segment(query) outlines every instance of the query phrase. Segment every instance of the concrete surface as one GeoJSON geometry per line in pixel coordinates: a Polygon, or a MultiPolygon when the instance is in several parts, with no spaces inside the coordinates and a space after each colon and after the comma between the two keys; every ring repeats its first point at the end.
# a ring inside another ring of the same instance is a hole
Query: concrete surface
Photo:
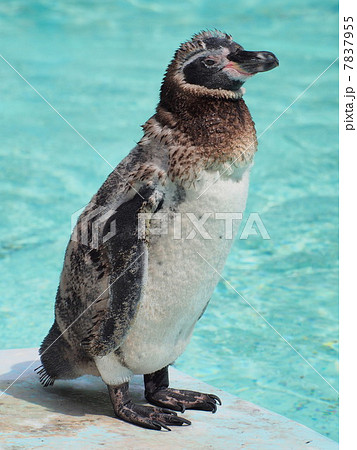
{"type": "MultiPolygon", "coordinates": [[[[101,379],[89,376],[74,380],[56,382],[53,387],[42,388],[33,369],[39,365],[37,349],[0,350],[0,449],[35,449],[39,448],[54,449],[139,449],[225,449],[278,450],[313,449],[330,450],[339,448],[337,444],[314,431],[302,425],[208,385],[171,368],[171,386],[218,394],[224,403],[215,414],[198,411],[186,411],[183,416],[192,421],[192,426],[172,427],[172,432],[147,430],[125,423],[115,418],[105,386],[101,379]],[[14,382],[24,370],[22,376],[14,382]]],[[[143,403],[143,391],[142,376],[133,378],[131,389],[134,400],[143,403]]]]}

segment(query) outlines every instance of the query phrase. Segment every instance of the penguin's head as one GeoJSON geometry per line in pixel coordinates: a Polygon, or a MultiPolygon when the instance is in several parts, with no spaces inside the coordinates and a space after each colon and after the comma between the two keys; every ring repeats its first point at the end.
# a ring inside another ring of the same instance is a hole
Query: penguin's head
{"type": "Polygon", "coordinates": [[[174,58],[168,68],[163,87],[165,86],[165,80],[169,79],[180,84],[185,89],[208,94],[223,94],[227,97],[234,97],[238,95],[243,84],[256,73],[271,70],[279,65],[279,61],[273,53],[266,51],[247,51],[240,45],[233,41],[232,37],[224,32],[216,31],[204,31],[193,36],[191,40],[182,44],[175,54],[174,58]]]}

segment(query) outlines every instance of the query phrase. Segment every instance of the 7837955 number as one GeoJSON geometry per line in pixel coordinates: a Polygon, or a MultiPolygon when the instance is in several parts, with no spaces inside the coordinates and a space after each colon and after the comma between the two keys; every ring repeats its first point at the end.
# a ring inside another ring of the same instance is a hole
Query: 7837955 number
{"type": "Polygon", "coordinates": [[[343,35],[344,39],[344,51],[343,49],[344,57],[344,70],[349,69],[353,70],[353,65],[352,67],[353,59],[353,41],[352,43],[353,35],[353,17],[348,16],[350,17],[344,17],[344,23],[343,27],[344,33],[343,35]]]}

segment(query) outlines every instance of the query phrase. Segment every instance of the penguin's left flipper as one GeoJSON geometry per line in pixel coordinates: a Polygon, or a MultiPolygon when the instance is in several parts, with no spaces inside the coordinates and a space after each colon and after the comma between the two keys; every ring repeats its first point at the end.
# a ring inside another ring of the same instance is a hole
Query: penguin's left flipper
{"type": "Polygon", "coordinates": [[[144,376],[145,388],[145,398],[152,404],[161,407],[183,412],[187,409],[209,411],[213,413],[217,412],[217,404],[221,405],[222,403],[218,396],[211,394],[202,393],[188,390],[184,390],[169,388],[168,366],[158,371],[144,376]]]}
{"type": "Polygon", "coordinates": [[[123,203],[108,219],[103,229],[103,236],[111,236],[99,249],[99,251],[93,250],[99,261],[106,261],[108,285],[107,294],[109,301],[104,297],[98,297],[98,301],[91,308],[94,317],[90,323],[90,327],[81,342],[81,346],[92,356],[104,356],[119,347],[134,317],[141,298],[141,293],[145,285],[148,261],[148,231],[151,215],[161,209],[164,198],[164,194],[153,186],[143,186],[133,198],[123,203]],[[114,232],[109,231],[113,228],[114,232]]]}

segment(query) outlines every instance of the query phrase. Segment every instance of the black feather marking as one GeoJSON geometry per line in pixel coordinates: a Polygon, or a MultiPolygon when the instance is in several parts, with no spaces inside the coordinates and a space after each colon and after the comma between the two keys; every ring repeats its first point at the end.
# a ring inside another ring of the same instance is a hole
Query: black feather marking
{"type": "Polygon", "coordinates": [[[43,365],[41,365],[35,369],[34,370],[39,376],[40,383],[45,387],[46,387],[50,386],[54,384],[55,379],[48,374],[45,369],[43,365]]]}
{"type": "MultiPolygon", "coordinates": [[[[116,232],[99,250],[108,260],[108,270],[103,264],[103,255],[95,265],[99,275],[104,270],[110,284],[109,296],[101,296],[94,302],[95,310],[91,319],[90,327],[82,334],[81,347],[92,355],[104,354],[118,346],[125,335],[135,314],[139,300],[140,302],[145,260],[144,255],[146,243],[138,238],[138,214],[142,212],[154,212],[162,207],[163,202],[162,194],[155,194],[155,188],[150,186],[143,186],[135,197],[120,205],[110,219],[116,223],[116,232]]],[[[105,235],[110,222],[103,226],[103,234],[105,235]]],[[[94,252],[90,255],[96,260],[98,255],[94,252]]]]}

